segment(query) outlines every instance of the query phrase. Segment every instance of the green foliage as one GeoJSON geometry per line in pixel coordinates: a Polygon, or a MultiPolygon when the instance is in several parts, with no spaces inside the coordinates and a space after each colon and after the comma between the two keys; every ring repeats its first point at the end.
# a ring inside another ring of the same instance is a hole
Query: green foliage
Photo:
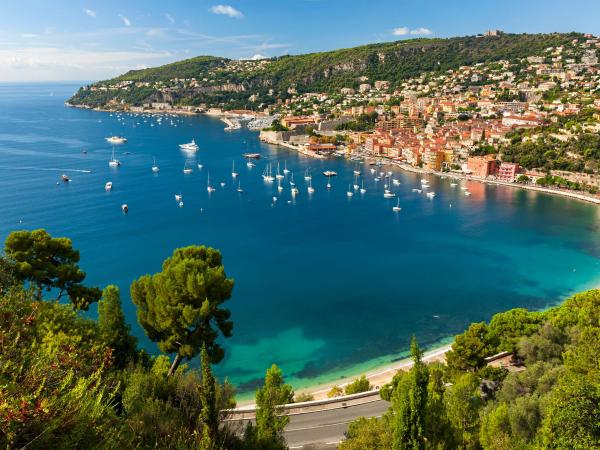
{"type": "Polygon", "coordinates": [[[525,336],[529,336],[538,330],[544,318],[543,313],[535,312],[530,312],[523,308],[516,308],[505,312],[494,315],[489,325],[489,335],[488,340],[497,343],[496,351],[515,351],[518,340],[525,336]]]}
{"type": "Polygon", "coordinates": [[[362,450],[366,449],[373,450],[387,450],[393,447],[393,437],[391,431],[391,427],[387,422],[387,418],[366,418],[362,417],[350,423],[346,436],[346,440],[341,443],[339,447],[340,450],[362,450]]]}
{"type": "Polygon", "coordinates": [[[348,122],[343,123],[338,125],[335,129],[338,130],[364,131],[372,130],[375,126],[378,115],[375,111],[372,113],[359,115],[355,120],[348,122]]]}
{"type": "Polygon", "coordinates": [[[230,297],[233,287],[233,280],[226,277],[220,252],[211,248],[192,246],[175,250],[172,256],[163,262],[163,270],[153,275],[144,275],[131,284],[131,295],[133,302],[138,308],[137,314],[139,322],[150,339],[165,353],[177,353],[169,374],[173,372],[183,358],[191,359],[199,353],[204,344],[213,362],[218,362],[224,357],[224,351],[217,341],[220,332],[225,338],[231,336],[233,326],[229,311],[221,306],[230,297]]]}
{"type": "Polygon", "coordinates": [[[98,300],[102,292],[97,288],[88,288],[81,284],[86,275],[78,266],[80,256],[78,251],[73,249],[71,240],[67,238],[54,238],[43,229],[31,231],[15,231],[8,236],[5,242],[5,252],[8,259],[12,264],[13,274],[18,280],[29,283],[36,289],[36,298],[41,299],[44,292],[58,291],[56,298],[58,301],[66,293],[75,308],[87,310],[90,304],[98,300]]]}
{"type": "Polygon", "coordinates": [[[104,289],[102,298],[98,304],[98,327],[103,340],[106,345],[113,349],[114,364],[119,368],[123,368],[131,361],[136,357],[137,341],[130,333],[130,326],[126,323],[125,316],[122,309],[120,295],[118,287],[111,285],[104,289]]]}
{"type": "Polygon", "coordinates": [[[496,347],[493,343],[487,326],[484,322],[480,323],[471,324],[467,330],[463,334],[456,336],[455,341],[452,346],[452,350],[447,353],[446,358],[448,366],[451,370],[462,371],[468,370],[473,371],[483,367],[485,358],[494,354],[496,347]]]}
{"type": "Polygon", "coordinates": [[[217,394],[216,381],[212,373],[211,365],[208,353],[204,345],[201,351],[201,360],[202,382],[200,393],[201,407],[201,419],[205,426],[209,437],[213,439],[218,435],[219,429],[219,411],[217,401],[217,394]]]}
{"type": "Polygon", "coordinates": [[[327,396],[328,398],[332,398],[341,396],[344,394],[344,390],[340,387],[336,385],[337,386],[334,386],[328,391],[327,396]]]}
{"type": "Polygon", "coordinates": [[[302,393],[300,394],[296,394],[294,397],[293,401],[296,403],[298,403],[312,401],[314,400],[314,396],[312,394],[308,393],[302,393]]]}
{"type": "Polygon", "coordinates": [[[275,119],[272,123],[270,127],[263,129],[265,131],[274,131],[278,132],[289,131],[289,128],[286,127],[281,124],[280,120],[275,119]]]}
{"type": "Polygon", "coordinates": [[[289,417],[280,415],[282,411],[280,405],[292,403],[294,395],[291,385],[285,384],[281,369],[274,364],[266,371],[265,382],[263,387],[257,390],[256,395],[256,440],[264,445],[280,446],[284,446],[283,430],[289,421],[289,417]]]}
{"type": "Polygon", "coordinates": [[[359,378],[358,378],[351,383],[346,386],[344,391],[346,395],[354,394],[368,391],[372,389],[372,387],[369,381],[364,374],[359,378]]]}
{"type": "Polygon", "coordinates": [[[473,373],[464,373],[456,380],[455,384],[448,389],[444,397],[446,407],[449,421],[456,432],[456,437],[462,448],[476,448],[478,443],[479,421],[479,412],[483,404],[482,400],[479,393],[479,380],[473,373]]]}

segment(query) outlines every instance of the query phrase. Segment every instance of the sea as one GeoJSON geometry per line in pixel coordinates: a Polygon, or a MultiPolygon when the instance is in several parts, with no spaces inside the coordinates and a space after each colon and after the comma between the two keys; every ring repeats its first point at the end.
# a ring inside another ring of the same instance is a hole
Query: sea
{"type": "MultiPolygon", "coordinates": [[[[392,166],[376,167],[339,158],[322,160],[309,158],[288,149],[259,142],[257,132],[246,129],[224,132],[224,122],[207,116],[162,116],[117,114],[66,107],[63,103],[78,89],[78,84],[0,84],[0,240],[14,230],[46,228],[53,236],[68,236],[81,254],[80,266],[87,272],[86,284],[98,286],[119,285],[127,318],[142,347],[155,354],[160,352],[139,327],[129,293],[130,282],[145,274],[160,271],[162,261],[180,246],[207,245],[221,250],[227,275],[236,280],[232,298],[226,304],[234,322],[233,337],[222,340],[227,354],[214,371],[237,386],[241,398],[252,394],[273,362],[281,367],[287,381],[298,389],[364,373],[405,357],[412,334],[428,349],[449,341],[473,322],[489,320],[494,313],[517,307],[544,309],[576,292],[600,285],[600,209],[594,204],[514,188],[460,181],[406,172],[392,166]],[[267,165],[289,169],[280,192],[260,176],[267,165]],[[379,171],[390,172],[401,184],[389,186],[397,197],[384,199],[384,180],[374,180],[379,171]],[[113,147],[121,167],[108,167],[113,148],[104,138],[115,135],[127,137],[127,143],[113,147]],[[200,149],[193,156],[181,151],[178,145],[195,139],[200,149]],[[248,167],[242,153],[261,153],[255,167],[248,167]],[[355,170],[362,172],[357,181],[367,192],[354,191],[355,170]],[[311,174],[314,194],[307,194],[306,170],[311,174]],[[324,170],[337,171],[328,190],[324,170]],[[300,193],[291,196],[292,175],[300,193]],[[418,194],[424,178],[431,187],[418,194]],[[207,177],[216,191],[207,193],[207,177]],[[128,215],[121,212],[123,203],[129,205],[128,215]],[[107,181],[113,182],[113,190],[105,191],[107,181]],[[152,173],[154,159],[161,172],[152,173]],[[183,174],[184,167],[193,168],[192,174],[183,174]],[[232,165],[240,177],[232,179],[232,165]],[[183,207],[174,199],[181,193],[183,207]],[[436,192],[432,200],[424,192],[436,192]],[[63,173],[72,180],[61,182],[63,173]]],[[[94,305],[86,315],[96,316],[94,305]]],[[[199,365],[196,357],[188,364],[199,365]]]]}

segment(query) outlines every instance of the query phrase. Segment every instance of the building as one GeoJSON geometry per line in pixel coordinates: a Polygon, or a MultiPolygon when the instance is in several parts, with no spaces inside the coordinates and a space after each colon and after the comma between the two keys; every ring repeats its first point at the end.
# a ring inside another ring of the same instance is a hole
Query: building
{"type": "Polygon", "coordinates": [[[431,149],[427,149],[423,155],[423,162],[426,169],[438,171],[441,169],[444,158],[444,154],[443,152],[431,149]]]}
{"type": "Polygon", "coordinates": [[[515,163],[502,162],[498,170],[497,175],[497,179],[501,181],[514,182],[519,171],[519,165],[515,163]]]}
{"type": "Polygon", "coordinates": [[[490,175],[493,175],[497,172],[498,166],[497,162],[494,156],[490,155],[485,156],[475,156],[467,158],[467,167],[471,174],[477,177],[485,178],[490,175]]]}

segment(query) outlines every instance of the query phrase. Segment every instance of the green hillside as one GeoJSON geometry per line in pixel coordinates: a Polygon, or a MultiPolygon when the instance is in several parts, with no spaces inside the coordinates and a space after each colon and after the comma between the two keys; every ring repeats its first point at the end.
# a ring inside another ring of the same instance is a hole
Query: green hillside
{"type": "Polygon", "coordinates": [[[112,100],[121,103],[136,105],[152,101],[166,101],[181,105],[196,105],[203,103],[213,106],[236,107],[244,106],[250,96],[256,93],[262,103],[269,104],[288,97],[288,88],[293,87],[299,92],[333,92],[343,87],[356,88],[366,77],[369,81],[384,80],[389,81],[393,87],[403,80],[425,72],[443,71],[477,63],[501,60],[513,60],[540,54],[548,47],[564,45],[582,35],[575,33],[555,34],[508,34],[492,37],[473,36],[444,39],[416,39],[376,44],[325,52],[281,57],[258,61],[238,61],[207,56],[202,56],[154,68],[132,71],[116,78],[91,85],[96,89],[82,88],[69,102],[74,105],[103,106],[112,100]],[[137,82],[124,89],[115,86],[126,81],[137,82]],[[139,86],[144,82],[150,85],[139,86]],[[192,79],[196,82],[183,81],[192,79]]]}

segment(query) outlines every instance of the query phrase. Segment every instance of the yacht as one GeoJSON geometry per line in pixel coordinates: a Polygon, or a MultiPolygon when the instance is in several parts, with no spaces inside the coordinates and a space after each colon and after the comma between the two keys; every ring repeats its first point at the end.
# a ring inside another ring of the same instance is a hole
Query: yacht
{"type": "Polygon", "coordinates": [[[304,177],[305,181],[309,181],[313,178],[312,177],[310,173],[310,169],[308,167],[305,172],[305,173],[304,177]]]}
{"type": "Polygon", "coordinates": [[[129,209],[128,210],[128,206],[127,204],[123,204],[121,207],[123,213],[126,214],[127,214],[129,209]]]}
{"type": "Polygon", "coordinates": [[[370,170],[371,174],[375,174],[376,170],[372,168],[370,170]]]}
{"type": "Polygon", "coordinates": [[[451,188],[452,187],[456,187],[457,185],[457,183],[450,183],[451,188]]]}
{"type": "Polygon", "coordinates": [[[246,164],[248,168],[252,168],[255,167],[255,163],[249,160],[248,160],[246,164]]]}
{"type": "Polygon", "coordinates": [[[290,181],[290,184],[292,187],[295,186],[294,177],[293,173],[292,173],[290,181]]]}
{"type": "Polygon", "coordinates": [[[283,186],[281,184],[281,179],[278,179],[278,184],[277,188],[278,192],[282,192],[283,190],[283,186]]]}
{"type": "Polygon", "coordinates": [[[238,183],[237,192],[242,193],[243,191],[243,189],[241,187],[241,181],[238,181],[238,183]]]}
{"type": "Polygon", "coordinates": [[[265,169],[262,176],[264,181],[270,183],[272,183],[275,179],[276,178],[272,176],[272,171],[270,162],[265,168],[265,169]]]}
{"type": "Polygon", "coordinates": [[[188,167],[187,166],[187,160],[186,163],[184,165],[183,173],[185,174],[189,174],[193,173],[193,169],[188,167]]]}
{"type": "Polygon", "coordinates": [[[201,164],[197,164],[198,169],[202,169],[203,167],[203,165],[201,164]]]}
{"type": "Polygon", "coordinates": [[[465,196],[469,196],[472,194],[468,191],[465,191],[464,194],[465,196]]]}
{"type": "Polygon", "coordinates": [[[188,143],[182,144],[179,145],[180,149],[185,151],[196,152],[199,148],[194,139],[192,139],[192,141],[188,143]]]}
{"type": "Polygon", "coordinates": [[[109,182],[106,182],[105,186],[105,190],[107,191],[111,191],[113,186],[113,183],[111,181],[107,181],[109,182]]]}
{"type": "Polygon", "coordinates": [[[357,175],[355,170],[355,178],[354,182],[353,187],[355,191],[359,189],[360,185],[359,187],[358,180],[358,173],[357,175]]]}
{"type": "Polygon", "coordinates": [[[181,209],[184,205],[184,202],[183,201],[179,201],[178,205],[181,209]]]}
{"type": "Polygon", "coordinates": [[[292,196],[294,196],[298,194],[299,192],[298,188],[294,186],[291,188],[291,192],[292,196]]]}
{"type": "Polygon", "coordinates": [[[232,165],[232,170],[231,174],[233,178],[235,178],[239,175],[235,170],[235,163],[233,160],[232,165]]]}
{"type": "Polygon", "coordinates": [[[242,156],[247,159],[260,159],[260,154],[258,153],[244,153],[242,156]]]}
{"type": "Polygon", "coordinates": [[[399,180],[394,178],[392,181],[395,186],[399,186],[400,185],[400,181],[399,180]]]}
{"type": "Polygon", "coordinates": [[[431,199],[433,199],[435,196],[436,195],[435,192],[430,192],[426,193],[426,196],[431,199]]]}
{"type": "Polygon", "coordinates": [[[327,177],[337,176],[337,173],[335,171],[329,170],[327,170],[323,172],[323,175],[327,177]]]}
{"type": "Polygon", "coordinates": [[[366,193],[366,189],[364,187],[364,181],[363,179],[362,184],[360,191],[361,194],[365,194],[366,193]]]}
{"type": "Polygon", "coordinates": [[[160,168],[158,167],[156,163],[156,160],[155,157],[153,161],[152,172],[155,173],[159,172],[160,168]]]}
{"type": "Polygon", "coordinates": [[[396,197],[396,194],[388,190],[385,190],[384,194],[384,198],[392,198],[396,197]]]}
{"type": "Polygon", "coordinates": [[[288,162],[284,161],[284,166],[283,173],[286,174],[290,172],[289,168],[288,170],[287,167],[287,163],[288,162]]]}
{"type": "Polygon", "coordinates": [[[127,139],[121,136],[112,136],[104,139],[111,144],[122,144],[128,141],[127,140],[127,139]]]}
{"type": "Polygon", "coordinates": [[[182,194],[175,194],[175,200],[178,202],[182,200],[182,194]]]}
{"type": "Polygon", "coordinates": [[[307,189],[308,193],[311,194],[315,192],[315,190],[313,186],[312,185],[312,181],[313,180],[309,179],[309,185],[307,189]]]}
{"type": "Polygon", "coordinates": [[[412,192],[421,193],[422,193],[422,189],[413,188],[412,191],[412,192]]]}
{"type": "Polygon", "coordinates": [[[278,161],[277,165],[276,176],[277,179],[283,179],[284,177],[284,175],[280,173],[280,165],[278,161]]]}
{"type": "Polygon", "coordinates": [[[399,205],[399,200],[400,200],[398,197],[397,205],[392,208],[392,209],[394,212],[398,212],[401,211],[401,207],[399,205]]]}
{"type": "Polygon", "coordinates": [[[66,183],[70,182],[70,178],[65,174],[62,174],[61,176],[61,180],[66,183]]]}
{"type": "Polygon", "coordinates": [[[351,187],[350,185],[348,186],[347,197],[351,197],[355,194],[351,191],[351,187]]]}
{"type": "Polygon", "coordinates": [[[326,184],[327,189],[331,189],[332,187],[331,183],[328,181],[327,186],[326,184]]]}

